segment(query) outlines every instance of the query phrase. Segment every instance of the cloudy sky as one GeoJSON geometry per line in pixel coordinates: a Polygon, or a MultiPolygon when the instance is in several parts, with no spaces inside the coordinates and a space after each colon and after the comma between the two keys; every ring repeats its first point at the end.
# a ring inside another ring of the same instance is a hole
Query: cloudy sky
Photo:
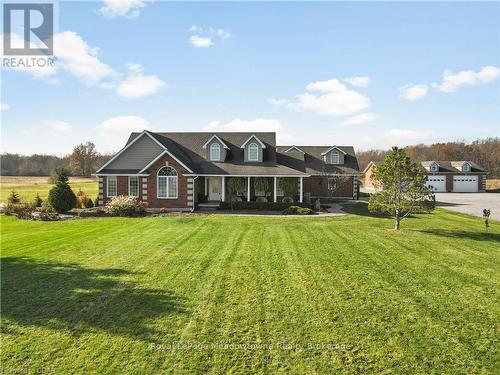
{"type": "Polygon", "coordinates": [[[395,145],[474,139],[500,135],[500,3],[236,3],[176,3],[156,1],[133,0],[124,2],[60,2],[54,46],[57,63],[53,69],[2,70],[1,97],[2,152],[65,154],[78,142],[92,140],[103,153],[120,149],[130,132],[146,129],[165,131],[277,131],[279,144],[303,144],[354,145],[356,149],[383,148],[395,145]]]}

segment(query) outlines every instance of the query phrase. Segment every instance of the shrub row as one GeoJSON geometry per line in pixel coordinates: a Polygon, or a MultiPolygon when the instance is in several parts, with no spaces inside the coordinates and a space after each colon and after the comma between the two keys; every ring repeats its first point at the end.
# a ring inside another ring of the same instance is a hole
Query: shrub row
{"type": "Polygon", "coordinates": [[[283,210],[282,213],[286,215],[309,215],[313,214],[313,210],[310,208],[293,205],[283,210]]]}
{"type": "Polygon", "coordinates": [[[263,210],[282,211],[290,207],[290,206],[294,206],[312,209],[312,205],[309,203],[299,203],[265,202],[241,201],[243,202],[221,202],[220,209],[227,210],[233,209],[236,210],[263,210]]]}

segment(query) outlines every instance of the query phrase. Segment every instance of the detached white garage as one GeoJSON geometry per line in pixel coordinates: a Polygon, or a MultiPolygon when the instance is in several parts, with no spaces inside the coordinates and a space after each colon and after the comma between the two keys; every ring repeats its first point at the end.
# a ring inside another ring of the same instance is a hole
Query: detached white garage
{"type": "Polygon", "coordinates": [[[453,178],[453,192],[478,192],[478,179],[477,181],[478,176],[468,175],[455,175],[453,178]]]}
{"type": "Polygon", "coordinates": [[[427,178],[426,186],[432,188],[433,193],[434,192],[446,192],[446,176],[442,175],[428,175],[427,178]]]}

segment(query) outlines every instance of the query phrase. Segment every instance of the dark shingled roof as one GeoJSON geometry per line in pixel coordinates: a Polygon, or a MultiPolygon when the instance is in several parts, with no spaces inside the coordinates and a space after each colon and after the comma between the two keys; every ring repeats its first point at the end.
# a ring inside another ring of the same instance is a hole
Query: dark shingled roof
{"type": "Polygon", "coordinates": [[[112,174],[110,175],[117,174],[124,175],[131,174],[131,175],[139,173],[141,169],[108,169],[106,168],[99,172],[99,174],[112,174]]]}
{"type": "MultiPolygon", "coordinates": [[[[433,162],[439,163],[439,172],[452,173],[471,173],[469,172],[462,172],[461,166],[466,162],[471,165],[471,172],[482,172],[487,173],[487,170],[482,167],[476,163],[469,161],[439,161],[421,161],[421,165],[425,167],[430,167],[433,162]]],[[[432,173],[437,173],[436,171],[432,173]]]]}
{"type": "MultiPolygon", "coordinates": [[[[354,149],[350,146],[336,146],[345,152],[345,163],[338,165],[325,164],[321,154],[333,146],[296,146],[306,153],[296,151],[284,152],[292,146],[276,146],[276,134],[271,132],[147,132],[164,146],[184,164],[197,174],[260,175],[315,175],[328,173],[335,174],[360,174],[357,160],[355,156],[354,149]],[[263,162],[244,162],[244,151],[240,146],[253,134],[267,146],[264,150],[263,162]],[[202,147],[215,134],[228,146],[226,161],[222,162],[213,162],[206,159],[206,150],[202,147]]],[[[132,133],[128,140],[127,144],[136,138],[141,133],[132,133]]]]}
{"type": "Polygon", "coordinates": [[[292,146],[278,146],[277,148],[279,155],[301,154],[304,160],[305,173],[313,175],[324,174],[360,174],[358,162],[354,150],[353,146],[335,146],[346,153],[344,156],[344,164],[335,165],[333,164],[326,164],[322,154],[333,146],[297,146],[296,147],[303,151],[305,154],[297,152],[284,152],[292,146]]]}

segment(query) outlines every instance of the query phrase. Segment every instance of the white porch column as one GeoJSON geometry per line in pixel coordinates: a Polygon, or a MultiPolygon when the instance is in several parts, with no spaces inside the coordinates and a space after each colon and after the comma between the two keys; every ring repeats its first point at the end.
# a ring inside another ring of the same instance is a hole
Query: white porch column
{"type": "Polygon", "coordinates": [[[302,203],[303,203],[303,177],[300,177],[299,180],[300,180],[299,185],[299,202],[302,203]]]}
{"type": "Polygon", "coordinates": [[[247,201],[250,201],[250,185],[251,177],[249,177],[251,176],[247,177],[247,201]]]}
{"type": "Polygon", "coordinates": [[[225,176],[222,176],[222,181],[221,194],[222,196],[221,199],[223,203],[225,200],[225,176]]]}
{"type": "Polygon", "coordinates": [[[275,177],[273,177],[273,200],[276,204],[277,200],[277,178],[275,177]]]}

